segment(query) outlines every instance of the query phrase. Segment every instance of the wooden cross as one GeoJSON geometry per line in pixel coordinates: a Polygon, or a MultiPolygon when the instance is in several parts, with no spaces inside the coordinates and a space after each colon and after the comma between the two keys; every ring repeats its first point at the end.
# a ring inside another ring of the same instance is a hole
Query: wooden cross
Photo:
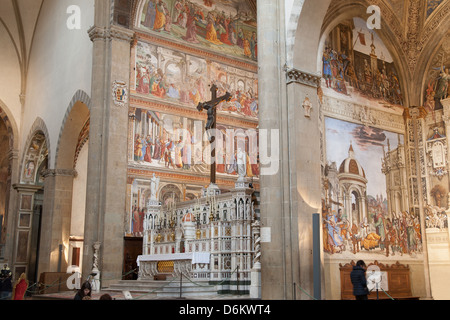
{"type": "MultiPolygon", "coordinates": [[[[215,140],[215,133],[217,118],[217,105],[224,101],[230,101],[232,97],[228,91],[224,96],[217,97],[217,87],[214,83],[211,87],[212,98],[211,101],[205,102],[200,102],[197,107],[198,111],[201,112],[204,110],[207,110],[207,120],[205,128],[207,132],[212,129],[213,131],[208,133],[209,134],[209,141],[212,147],[215,140]]],[[[211,177],[210,179],[211,184],[216,184],[216,169],[215,148],[211,147],[211,177]]]]}

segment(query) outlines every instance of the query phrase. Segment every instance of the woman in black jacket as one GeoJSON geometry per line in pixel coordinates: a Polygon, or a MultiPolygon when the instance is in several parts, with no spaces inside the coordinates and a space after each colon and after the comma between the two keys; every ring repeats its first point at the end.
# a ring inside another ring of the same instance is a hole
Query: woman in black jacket
{"type": "Polygon", "coordinates": [[[353,284],[353,293],[357,301],[358,300],[367,300],[368,298],[369,291],[367,287],[366,272],[366,266],[363,260],[359,260],[353,268],[353,269],[350,275],[352,284],[353,284]]]}
{"type": "Polygon", "coordinates": [[[92,292],[91,284],[87,281],[83,283],[81,287],[78,291],[74,298],[74,300],[84,300],[82,299],[86,297],[90,298],[91,296],[91,290],[92,292]]]}

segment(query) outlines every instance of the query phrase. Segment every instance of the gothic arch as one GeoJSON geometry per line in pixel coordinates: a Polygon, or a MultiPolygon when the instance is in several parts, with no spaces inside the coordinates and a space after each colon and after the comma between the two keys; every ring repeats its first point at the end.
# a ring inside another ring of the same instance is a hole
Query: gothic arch
{"type": "Polygon", "coordinates": [[[56,147],[55,168],[58,169],[70,169],[74,168],[74,163],[77,150],[78,140],[80,136],[80,133],[85,125],[89,118],[91,102],[89,97],[83,90],[78,90],[73,97],[66,111],[61,127],[58,139],[57,149],[56,147]]]}
{"type": "Polygon", "coordinates": [[[318,65],[317,58],[319,55],[319,40],[323,22],[330,4],[332,0],[314,1],[316,0],[294,0],[293,11],[290,17],[287,31],[287,66],[291,67],[314,74],[320,74],[320,68],[316,67],[318,65]]]}
{"type": "Polygon", "coordinates": [[[8,131],[12,137],[10,137],[12,143],[10,143],[10,149],[17,150],[19,149],[18,129],[17,124],[13,117],[12,116],[11,112],[4,102],[0,99],[0,118],[4,121],[8,131]]]}
{"type": "MultiPolygon", "coordinates": [[[[23,148],[20,164],[19,173],[20,181],[23,182],[23,175],[26,165],[27,157],[30,153],[30,148],[44,147],[47,150],[44,150],[46,159],[50,159],[50,147],[49,134],[45,123],[42,118],[38,117],[35,121],[32,126],[29,134],[26,140],[26,142],[23,148]],[[33,140],[38,136],[43,136],[43,142],[46,146],[39,146],[33,145],[33,140]]],[[[40,164],[36,163],[35,166],[36,170],[38,169],[40,164]]],[[[47,166],[50,166],[49,162],[47,166]]]]}

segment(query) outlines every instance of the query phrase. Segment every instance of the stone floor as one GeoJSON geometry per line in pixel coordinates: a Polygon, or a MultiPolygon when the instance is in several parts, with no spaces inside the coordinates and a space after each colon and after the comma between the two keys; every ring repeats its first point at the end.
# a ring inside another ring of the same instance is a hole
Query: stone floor
{"type": "MultiPolygon", "coordinates": [[[[31,297],[26,297],[25,300],[73,300],[73,299],[77,291],[66,291],[63,292],[44,294],[35,295],[31,297]]],[[[189,300],[248,300],[251,298],[246,295],[215,295],[213,296],[205,296],[193,297],[191,296],[186,298],[182,297],[182,299],[189,300]]],[[[108,294],[115,300],[127,300],[122,292],[103,290],[99,292],[93,292],[91,296],[91,300],[98,300],[104,294],[108,294]]],[[[168,297],[160,298],[148,295],[144,293],[131,293],[132,299],[128,300],[176,300],[181,299],[176,296],[172,297],[168,297]]]]}

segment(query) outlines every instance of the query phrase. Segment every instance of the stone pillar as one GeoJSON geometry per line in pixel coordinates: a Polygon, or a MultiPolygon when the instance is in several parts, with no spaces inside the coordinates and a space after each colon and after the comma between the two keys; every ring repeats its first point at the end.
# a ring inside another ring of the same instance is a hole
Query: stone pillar
{"type": "MultiPolygon", "coordinates": [[[[288,85],[287,89],[288,95],[288,118],[287,125],[289,129],[288,136],[288,154],[289,164],[288,169],[290,176],[288,183],[290,187],[290,217],[291,231],[292,271],[292,279],[295,284],[295,298],[310,300],[314,293],[313,252],[313,215],[322,212],[321,139],[321,125],[319,101],[317,93],[320,82],[320,76],[312,74],[300,70],[292,69],[287,73],[288,85]],[[309,110],[305,110],[304,106],[307,101],[310,106],[309,110]]],[[[350,194],[347,201],[351,201],[350,194]]]]}
{"type": "Polygon", "coordinates": [[[426,165],[424,157],[420,157],[421,153],[425,154],[425,146],[423,134],[424,120],[423,118],[425,114],[423,107],[410,107],[405,115],[407,126],[407,140],[405,144],[406,156],[409,160],[411,165],[409,169],[410,171],[410,187],[412,193],[410,197],[411,202],[410,207],[419,213],[421,228],[423,250],[424,262],[424,278],[425,298],[432,299],[431,290],[430,276],[427,241],[426,234],[425,214],[424,209],[427,196],[426,185],[426,178],[421,174],[426,171],[424,168],[426,165]]]}
{"type": "Polygon", "coordinates": [[[109,1],[95,0],[95,14],[94,25],[88,32],[93,45],[93,56],[89,150],[85,228],[84,233],[83,268],[83,276],[85,280],[92,269],[94,254],[93,245],[100,242],[100,247],[97,258],[103,287],[122,278],[123,253],[124,245],[124,215],[126,211],[128,128],[130,60],[131,44],[133,36],[133,31],[111,24],[111,5],[109,1]]]}
{"type": "MultiPolygon", "coordinates": [[[[272,134],[278,133],[276,143],[281,148],[278,157],[279,170],[274,173],[266,174],[264,170],[266,166],[261,162],[260,188],[261,192],[261,201],[260,205],[262,238],[261,243],[261,295],[263,300],[284,299],[289,299],[293,297],[292,291],[293,281],[292,273],[298,271],[298,266],[293,265],[293,257],[291,235],[291,225],[294,229],[297,223],[291,223],[289,207],[290,201],[288,163],[289,159],[288,154],[287,139],[286,86],[283,61],[285,56],[284,21],[284,0],[258,0],[257,12],[258,20],[258,41],[259,51],[265,53],[258,56],[259,78],[258,86],[259,106],[259,122],[260,134],[264,129],[270,137],[267,141],[271,141],[272,134]]],[[[268,155],[275,146],[270,143],[267,150],[260,149],[268,155]]],[[[294,260],[298,261],[298,256],[294,260]]]]}
{"type": "MultiPolygon", "coordinates": [[[[14,191],[14,186],[18,184],[19,180],[19,171],[18,150],[11,150],[9,156],[9,160],[10,168],[8,169],[11,173],[9,189],[7,191],[9,195],[6,216],[4,222],[6,225],[6,238],[4,250],[4,259],[5,263],[11,264],[13,261],[14,246],[15,236],[16,222],[19,203],[18,202],[18,193],[14,191]]],[[[9,267],[13,267],[10,264],[9,267]]]]}
{"type": "Polygon", "coordinates": [[[42,218],[42,224],[39,254],[39,268],[40,272],[66,272],[68,266],[68,262],[65,256],[68,255],[71,219],[73,183],[76,172],[72,169],[50,169],[44,171],[42,174],[44,178],[44,198],[42,218]]]}

